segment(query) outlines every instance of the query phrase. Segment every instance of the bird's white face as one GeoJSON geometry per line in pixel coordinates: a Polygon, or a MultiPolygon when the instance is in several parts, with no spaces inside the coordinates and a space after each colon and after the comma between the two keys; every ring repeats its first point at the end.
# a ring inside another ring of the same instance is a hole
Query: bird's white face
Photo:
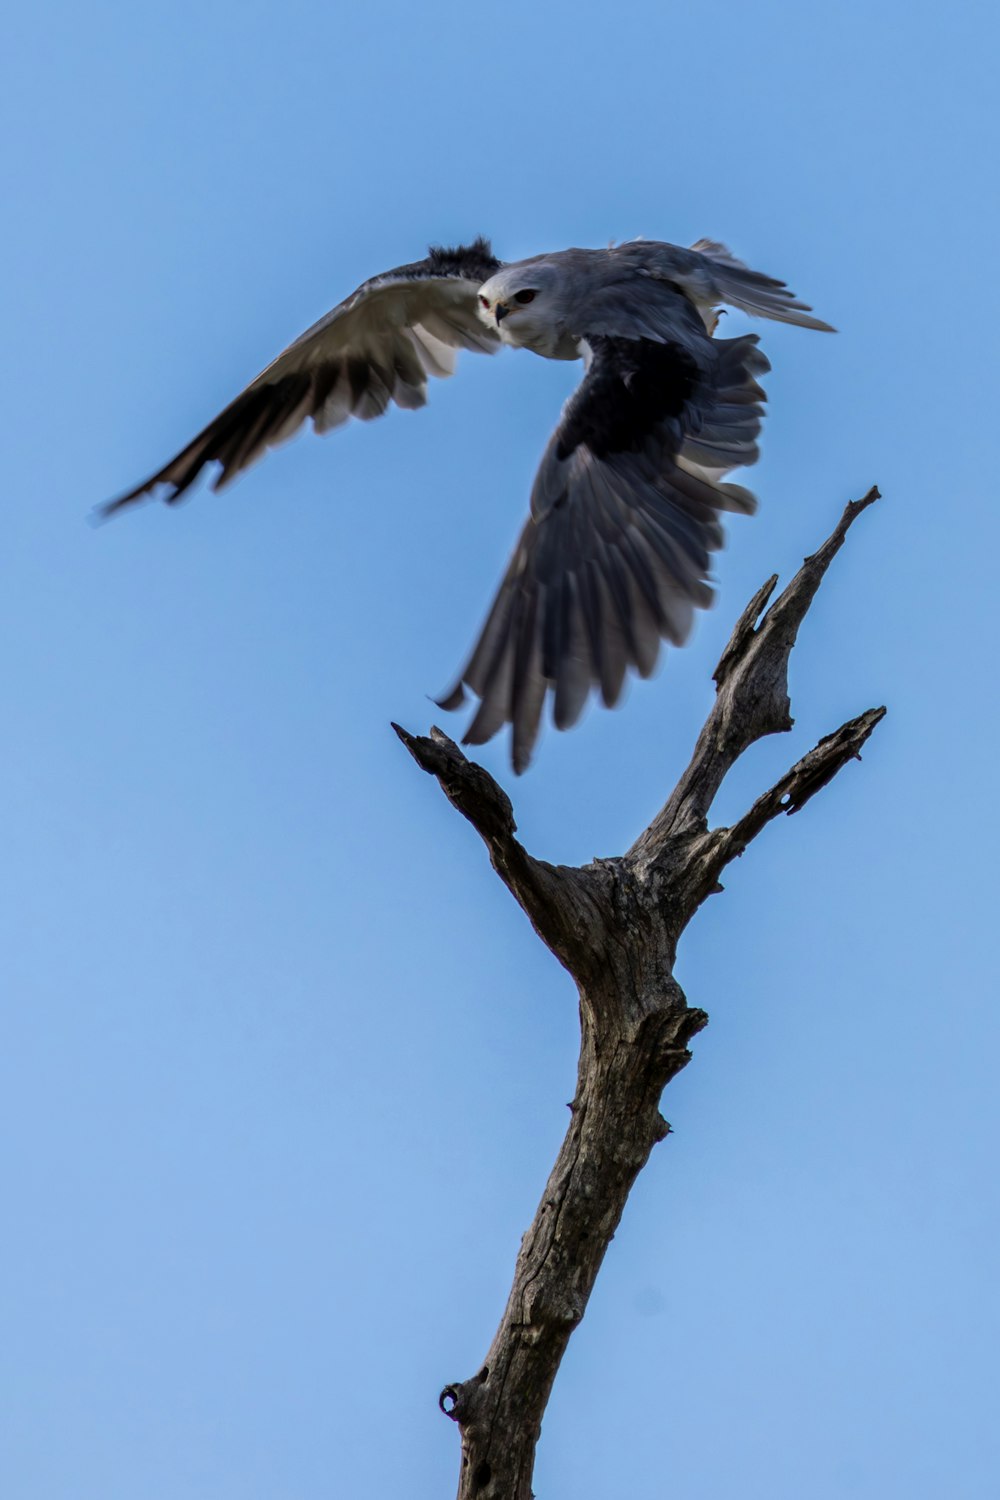
{"type": "Polygon", "coordinates": [[[485,283],[478,292],[478,313],[483,322],[497,331],[502,341],[511,345],[533,348],[540,352],[557,337],[555,310],[553,306],[551,279],[545,268],[525,266],[502,271],[485,283]]]}

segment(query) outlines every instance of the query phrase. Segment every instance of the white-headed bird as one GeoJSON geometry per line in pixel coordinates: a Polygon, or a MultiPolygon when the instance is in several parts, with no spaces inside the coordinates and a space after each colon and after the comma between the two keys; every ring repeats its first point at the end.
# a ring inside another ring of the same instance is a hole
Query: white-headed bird
{"type": "Polygon", "coordinates": [[[575,723],[593,686],[608,707],[617,703],[628,669],[650,676],[663,639],[680,646],[689,635],[694,609],[710,604],[709,556],[723,544],[722,512],[752,512],[757,504],[749,490],[724,480],[731,469],[755,463],[764,394],[756,378],[769,368],[754,336],[714,338],[721,304],[807,328],[830,331],[783,283],[745,267],[721,244],[702,240],[689,249],[642,239],[604,250],[570,249],[504,265],[482,238],[453,250],[433,246],[425,259],[371,278],[286,349],[180,453],[141,485],[102,508],[105,516],[159,491],[169,504],[178,500],[210,462],[220,464],[216,490],[311,418],[316,432],[382,415],[392,402],[409,409],[425,404],[428,375],[450,376],[460,349],[492,354],[505,343],[554,359],[583,360],[584,374],[546,448],[532,491],[530,513],[474,648],[443,708],[457,709],[469,688],[480,700],[464,743],[481,744],[510,722],[515,772],[530,762],[546,697],[553,694],[553,720],[560,730],[575,723]]]}

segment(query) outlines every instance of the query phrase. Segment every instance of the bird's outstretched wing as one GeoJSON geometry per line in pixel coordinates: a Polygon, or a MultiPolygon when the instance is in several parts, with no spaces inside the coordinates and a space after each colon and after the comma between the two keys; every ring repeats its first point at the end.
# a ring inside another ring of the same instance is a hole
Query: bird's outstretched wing
{"type": "MultiPolygon", "coordinates": [[[[518,773],[529,763],[546,697],[552,692],[556,727],[565,728],[575,723],[593,686],[608,706],[617,702],[628,669],[649,677],[656,664],[661,639],[681,645],[690,631],[694,608],[708,606],[713,596],[706,576],[711,553],[723,545],[722,511],[752,512],[756,501],[748,491],[721,478],[730,468],[755,461],[764,394],[754,377],[769,367],[753,336],[712,341],[701,331],[701,347],[692,353],[692,342],[588,336],[589,366],[545,452],[533,489],[530,519],[522,532],[485,625],[455,689],[440,704],[449,710],[463,703],[467,686],[481,700],[464,742],[481,745],[509,721],[513,727],[512,762],[518,773]]],[[[678,328],[698,314],[676,290],[678,328]]]]}
{"type": "Polygon", "coordinates": [[[99,514],[105,517],[168,486],[163,498],[172,504],[186,491],[207,464],[217,461],[222,467],[212,487],[217,490],[266,451],[292,435],[311,416],[316,432],[324,433],[354,417],[367,420],[383,414],[391,402],[408,409],[425,405],[427,377],[451,375],[458,348],[493,354],[501,345],[498,336],[477,316],[477,288],[501,267],[483,238],[454,249],[432,247],[424,260],[397,268],[370,279],[288,347],[187,446],[141,485],[101,507],[99,514]]]}

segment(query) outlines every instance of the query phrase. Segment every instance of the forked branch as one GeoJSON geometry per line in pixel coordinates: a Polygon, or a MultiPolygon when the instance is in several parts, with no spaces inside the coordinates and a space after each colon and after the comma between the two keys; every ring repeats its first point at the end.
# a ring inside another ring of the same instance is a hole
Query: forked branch
{"type": "Polygon", "coordinates": [[[518,840],[511,801],[497,782],[436,727],[424,738],[393,726],[417,763],[437,779],[449,800],[471,822],[487,846],[492,864],[541,937],[577,981],[580,999],[581,1049],[570,1125],[534,1218],[522,1242],[508,1303],[483,1366],[473,1377],[446,1386],[441,1407],[459,1425],[463,1444],[458,1500],[530,1500],[535,1449],[548,1396],[571,1332],[582,1317],[594,1282],[636,1176],[668,1128],[658,1109],[663,1087],[689,1062],[688,1042],[708,1021],[703,1011],[689,1007],[672,973],[679,936],[700,905],[716,889],[722,871],[778,814],[796,812],[858,754],[886,710],[872,707],[819,741],[731,827],[709,829],[708,814],[726,774],[749,746],[762,736],[790,729],[787,666],[799,627],[825,574],[857,516],[880,496],[876,488],[847,506],[836,528],[772,604],[774,577],[754,596],[738,621],[715,674],[717,695],[687,768],[662,808],[625,855],[580,867],[556,866],[532,857],[518,840]]]}

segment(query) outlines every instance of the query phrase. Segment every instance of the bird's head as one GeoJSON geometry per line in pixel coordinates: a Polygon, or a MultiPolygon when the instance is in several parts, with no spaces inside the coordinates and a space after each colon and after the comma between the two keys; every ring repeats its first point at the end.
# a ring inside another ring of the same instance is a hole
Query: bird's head
{"type": "Polygon", "coordinates": [[[555,324],[554,291],[555,276],[552,268],[529,263],[501,270],[481,286],[478,293],[478,308],[480,319],[497,331],[504,343],[533,346],[542,338],[550,337],[555,324]]]}

